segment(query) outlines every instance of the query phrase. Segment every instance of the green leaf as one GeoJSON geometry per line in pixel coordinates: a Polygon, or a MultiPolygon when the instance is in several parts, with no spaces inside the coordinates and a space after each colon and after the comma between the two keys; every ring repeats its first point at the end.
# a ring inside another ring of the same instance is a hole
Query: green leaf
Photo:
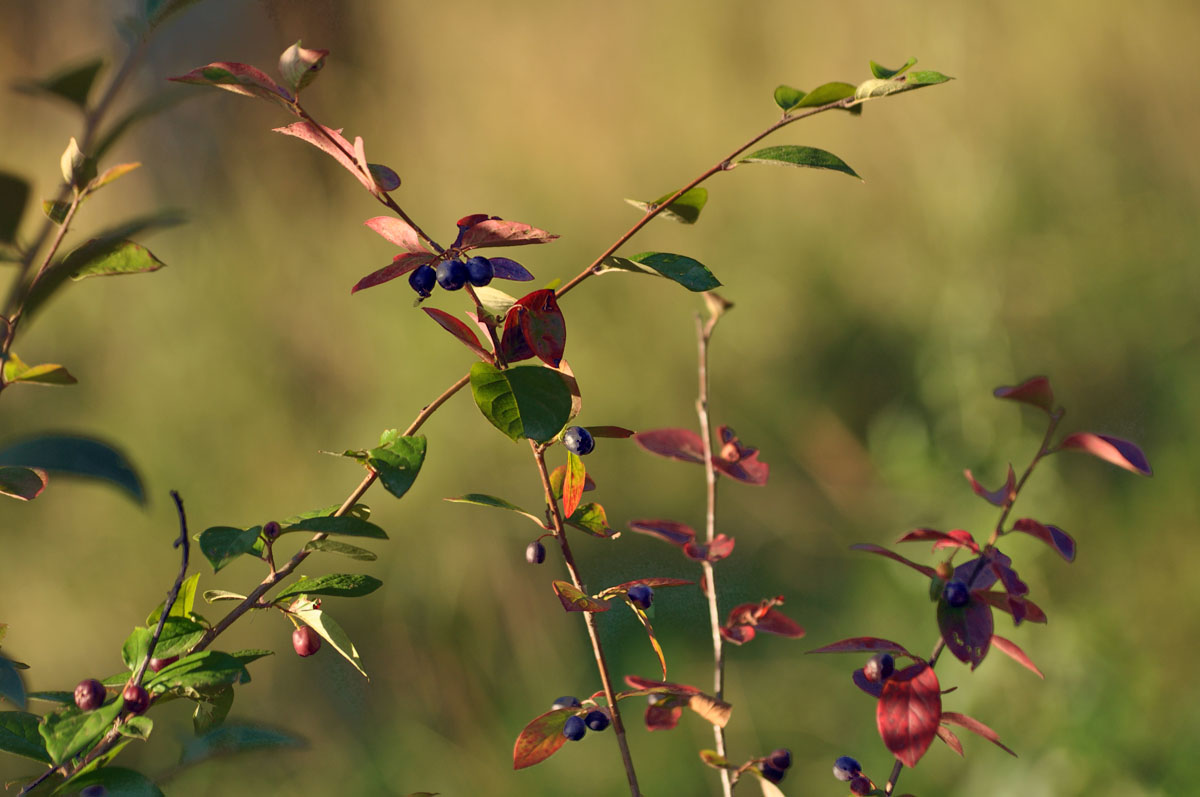
{"type": "Polygon", "coordinates": [[[81,109],[86,110],[88,96],[95,79],[105,64],[102,59],[96,59],[91,61],[64,69],[44,79],[17,84],[14,88],[21,93],[50,96],[65,100],[81,109]]]}
{"type": "MultiPolygon", "coordinates": [[[[280,522],[284,526],[293,525],[303,520],[319,517],[330,517],[341,508],[341,504],[335,504],[328,507],[306,512],[288,518],[280,522]]],[[[364,504],[354,504],[345,515],[362,520],[368,520],[370,516],[370,508],[364,504]]]]}
{"type": "Polygon", "coordinates": [[[0,467],[0,495],[5,495],[22,500],[32,500],[42,493],[48,481],[44,472],[32,469],[15,467],[0,467]]]}
{"type": "MultiPolygon", "coordinates": [[[[197,586],[200,574],[196,572],[182,582],[179,592],[168,613],[168,617],[188,617],[193,611],[197,586]]],[[[153,626],[159,621],[163,607],[161,602],[158,607],[149,615],[146,621],[146,626],[153,626]]]]}
{"type": "Polygon", "coordinates": [[[611,608],[607,602],[594,599],[588,596],[570,583],[562,580],[554,580],[551,585],[558,596],[565,610],[569,612],[585,611],[597,613],[607,611],[611,608]]]}
{"type": "Polygon", "coordinates": [[[5,383],[25,382],[37,384],[54,385],[65,385],[76,384],[77,380],[61,365],[55,364],[45,364],[34,366],[29,366],[20,359],[15,352],[10,351],[3,363],[3,378],[5,383]]]}
{"type": "Polygon", "coordinates": [[[782,145],[760,149],[741,159],[736,163],[763,163],[832,170],[841,172],[855,177],[860,177],[851,167],[834,154],[818,148],[794,145],[782,145]]]}
{"type": "Polygon", "coordinates": [[[378,558],[376,554],[368,550],[334,540],[323,539],[310,541],[304,546],[303,550],[309,552],[319,551],[340,554],[356,560],[365,561],[374,561],[378,558]]]}
{"type": "Polygon", "coordinates": [[[401,436],[367,452],[366,462],[378,475],[385,489],[396,498],[402,498],[415,481],[425,458],[427,441],[423,435],[405,437],[401,436]]]}
{"type": "Polygon", "coordinates": [[[107,169],[101,173],[94,179],[88,183],[87,190],[89,194],[131,172],[142,166],[140,162],[130,162],[115,165],[107,169]]]}
{"type": "Polygon", "coordinates": [[[138,503],[144,503],[144,491],[139,478],[131,465],[120,451],[106,443],[93,439],[68,435],[47,435],[28,439],[0,448],[0,466],[7,465],[41,469],[54,473],[95,478],[106,481],[123,489],[138,503]]]}
{"type": "Polygon", "coordinates": [[[163,659],[184,654],[199,642],[206,632],[206,627],[186,617],[168,616],[164,623],[163,630],[155,647],[153,657],[163,659]]]}
{"type": "Polygon", "coordinates": [[[265,749],[287,747],[303,747],[307,745],[302,739],[273,729],[244,725],[225,725],[185,744],[181,756],[179,766],[189,766],[216,756],[265,749]]]}
{"type": "Polygon", "coordinates": [[[43,212],[55,225],[62,225],[71,207],[71,203],[66,201],[48,200],[43,200],[42,205],[43,212]]]}
{"type": "Polygon", "coordinates": [[[346,633],[334,620],[322,611],[313,607],[312,601],[302,601],[300,606],[291,608],[292,615],[312,628],[357,669],[364,677],[368,677],[363,666],[358,652],[346,633]]]}
{"type": "Polygon", "coordinates": [[[882,79],[889,79],[901,75],[918,62],[915,57],[909,59],[902,67],[893,70],[882,66],[874,61],[870,61],[870,69],[875,78],[882,79]]]}
{"type": "Polygon", "coordinates": [[[236,657],[220,651],[205,650],[185,657],[165,667],[150,677],[145,684],[146,689],[155,695],[171,690],[176,690],[190,697],[199,698],[201,691],[234,684],[250,682],[250,676],[244,664],[236,657]]]}
{"type": "Polygon", "coordinates": [[[681,255],[657,252],[646,252],[627,258],[616,256],[610,256],[603,261],[603,268],[608,269],[618,269],[661,276],[676,282],[691,291],[700,292],[714,289],[722,285],[708,269],[696,260],[681,255]]]}
{"type": "Polygon", "coordinates": [[[493,319],[502,322],[509,310],[516,302],[516,298],[495,288],[489,286],[487,287],[475,288],[476,295],[484,309],[493,319]]]}
{"type": "Polygon", "coordinates": [[[538,442],[547,442],[556,436],[569,419],[571,408],[571,394],[559,371],[539,366],[521,366],[500,370],[488,363],[476,362],[471,366],[470,379],[474,399],[481,412],[495,427],[516,442],[525,437],[538,442]]]}
{"type": "Polygon", "coordinates": [[[380,587],[383,582],[371,576],[360,574],[330,574],[311,579],[304,577],[282,590],[275,599],[277,603],[291,597],[302,595],[318,595],[344,597],[360,597],[370,594],[380,587]]]}
{"type": "Polygon", "coordinates": [[[244,650],[236,651],[231,655],[246,665],[264,657],[275,655],[274,651],[263,649],[248,649],[244,650]]]}
{"type": "Polygon", "coordinates": [[[45,744],[46,751],[53,763],[58,764],[89,747],[107,731],[124,705],[124,701],[118,698],[91,712],[82,712],[74,705],[44,716],[38,729],[45,744]]]}
{"type": "MultiPolygon", "coordinates": [[[[660,213],[660,216],[685,224],[694,224],[697,220],[708,199],[708,190],[703,187],[695,187],[685,192],[660,213]]],[[[647,212],[667,201],[676,192],[670,192],[651,202],[629,199],[624,200],[629,204],[647,212]]]]}
{"type": "Polygon", "coordinates": [[[316,50],[303,48],[300,40],[284,51],[279,60],[279,72],[284,79],[284,83],[293,93],[297,93],[312,82],[323,67],[325,58],[328,54],[328,50],[316,50]]]}
{"type": "Polygon", "coordinates": [[[25,180],[10,173],[0,172],[0,242],[12,244],[16,242],[16,236],[20,223],[30,192],[30,186],[25,180]]]}
{"type": "Polygon", "coordinates": [[[281,534],[297,532],[307,532],[346,536],[380,539],[388,539],[386,532],[378,526],[365,520],[347,515],[338,517],[321,516],[304,519],[281,529],[281,534]]]}
{"type": "Polygon", "coordinates": [[[502,509],[515,512],[531,520],[542,529],[546,530],[544,523],[539,517],[523,509],[500,498],[484,494],[471,493],[460,497],[443,499],[449,502],[475,505],[502,509]]]}
{"type": "Polygon", "coordinates": [[[244,600],[246,596],[233,592],[222,590],[206,590],[203,594],[204,600],[210,604],[218,601],[227,600],[244,600]]]}
{"type": "Polygon", "coordinates": [[[32,692],[27,695],[28,699],[54,703],[62,705],[72,704],[74,699],[72,692],[62,691],[42,691],[38,692],[32,692]]]}
{"type": "Polygon", "coordinates": [[[851,84],[842,82],[829,82],[818,87],[803,97],[793,108],[802,108],[815,107],[829,104],[855,95],[856,87],[851,84]]]}
{"type": "Polygon", "coordinates": [[[649,640],[661,666],[663,680],[665,681],[667,677],[667,667],[664,654],[662,648],[655,635],[654,631],[644,610],[634,604],[626,598],[627,603],[646,629],[649,640]]]}
{"type": "Polygon", "coordinates": [[[252,552],[259,539],[261,525],[246,529],[240,529],[229,527],[211,527],[195,536],[202,552],[209,561],[216,573],[239,556],[252,552]]]}
{"type": "Polygon", "coordinates": [[[805,92],[786,85],[780,85],[775,90],[774,95],[774,99],[777,105],[785,112],[789,111],[796,107],[806,95],[805,92]]]}
{"type": "MultiPolygon", "coordinates": [[[[75,777],[60,786],[53,794],[77,794],[87,786],[100,785],[106,789],[105,794],[111,797],[164,797],[163,793],[153,782],[137,771],[122,767],[104,766],[75,777]]],[[[147,719],[142,716],[133,719],[147,719]]]]}
{"type": "Polygon", "coordinates": [[[118,729],[121,735],[134,739],[146,741],[152,732],[154,723],[151,718],[144,716],[133,716],[125,719],[118,729]]]}
{"type": "Polygon", "coordinates": [[[123,644],[122,651],[122,658],[126,666],[130,671],[134,671],[147,656],[153,633],[149,628],[141,627],[135,627],[123,644]]]}
{"type": "Polygon", "coordinates": [[[599,503],[587,503],[579,506],[571,516],[564,522],[568,525],[592,535],[601,538],[616,538],[620,533],[608,527],[605,509],[599,503]]]}
{"type": "Polygon", "coordinates": [[[228,715],[233,703],[234,697],[234,688],[230,686],[217,691],[197,702],[193,715],[193,731],[198,737],[222,725],[228,715]]]}
{"type": "Polygon", "coordinates": [[[0,711],[0,750],[44,763],[52,763],[44,742],[38,730],[40,717],[21,711],[0,711]]]}
{"type": "MultiPolygon", "coordinates": [[[[157,271],[165,265],[143,246],[127,240],[104,241],[79,256],[70,274],[72,279],[80,280],[88,277],[150,272],[157,271]]],[[[69,258],[82,250],[82,247],[71,254],[69,258]]]]}
{"type": "Polygon", "coordinates": [[[931,85],[943,83],[953,79],[941,73],[932,71],[914,71],[889,79],[878,79],[868,80],[859,85],[855,92],[856,100],[860,102],[931,85]]]}

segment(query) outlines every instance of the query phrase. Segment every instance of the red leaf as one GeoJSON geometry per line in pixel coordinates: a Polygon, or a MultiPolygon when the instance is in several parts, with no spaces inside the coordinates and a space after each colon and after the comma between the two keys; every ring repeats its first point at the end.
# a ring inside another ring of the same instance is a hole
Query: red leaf
{"type": "Polygon", "coordinates": [[[464,251],[472,248],[547,243],[559,237],[526,224],[498,219],[483,219],[463,231],[460,249],[464,251]]]}
{"type": "Polygon", "coordinates": [[[714,457],[714,466],[720,472],[729,477],[742,482],[761,486],[766,484],[769,476],[769,465],[758,460],[758,449],[751,449],[749,454],[736,462],[730,462],[718,457],[714,457]]]}
{"type": "Polygon", "coordinates": [[[971,485],[974,492],[993,505],[998,506],[1003,506],[1016,498],[1016,476],[1011,464],[1008,467],[1008,474],[1005,484],[993,491],[989,491],[973,477],[972,471],[968,469],[964,470],[964,474],[971,485]]]}
{"type": "Polygon", "coordinates": [[[537,357],[553,367],[558,367],[564,353],[566,332],[564,319],[553,290],[543,289],[531,293],[519,299],[510,312],[510,318],[515,312],[522,333],[531,349],[537,357]],[[525,312],[520,312],[517,307],[524,308],[525,312]]]}
{"type": "MultiPolygon", "coordinates": [[[[550,473],[549,478],[552,493],[556,499],[561,499],[563,484],[566,472],[566,466],[562,465],[557,467],[550,473]]],[[[585,478],[583,490],[585,492],[594,490],[596,486],[590,475],[585,473],[585,478]]]]}
{"type": "Polygon", "coordinates": [[[504,279],[514,281],[532,281],[535,277],[519,263],[512,259],[501,257],[488,257],[493,269],[494,277],[498,279],[504,279]]]}
{"type": "Polygon", "coordinates": [[[1007,386],[999,387],[994,390],[994,396],[998,398],[1015,400],[1038,407],[1049,413],[1053,412],[1054,396],[1048,379],[1043,376],[1036,376],[1016,386],[1007,386]]]}
{"type": "Polygon", "coordinates": [[[628,525],[631,530],[657,538],[677,546],[682,546],[693,541],[696,533],[692,528],[684,524],[667,520],[656,520],[647,519],[630,521],[628,525]]]}
{"type": "Polygon", "coordinates": [[[880,698],[884,681],[871,681],[867,679],[862,668],[859,668],[852,673],[852,679],[855,685],[863,691],[875,698],[880,698]]]}
{"type": "Polygon", "coordinates": [[[672,730],[677,726],[682,716],[682,707],[678,705],[669,705],[661,703],[647,705],[644,719],[647,731],[672,730]]]}
{"type": "Polygon", "coordinates": [[[705,543],[689,542],[683,545],[683,551],[686,556],[697,561],[707,561],[714,563],[728,557],[734,549],[735,540],[723,534],[717,534],[711,543],[705,543]]]}
{"type": "Polygon", "coordinates": [[[939,629],[948,649],[961,661],[971,664],[973,670],[985,658],[990,645],[994,624],[991,608],[987,603],[979,600],[972,594],[969,602],[964,608],[951,608],[944,599],[939,599],[937,607],[937,618],[939,629]]]}
{"type": "Polygon", "coordinates": [[[609,426],[589,426],[588,429],[593,437],[614,438],[622,439],[632,437],[636,432],[623,427],[607,425],[609,426]]]}
{"type": "Polygon", "coordinates": [[[259,69],[246,64],[231,62],[214,62],[205,66],[194,69],[183,75],[167,78],[172,81],[196,85],[209,85],[246,96],[258,97],[278,101],[290,109],[293,99],[292,95],[259,69]]]}
{"type": "Polygon", "coordinates": [[[994,560],[991,564],[992,571],[996,574],[1005,590],[1010,597],[1020,597],[1029,593],[1029,586],[1023,582],[1012,568],[995,561],[994,560]]]}
{"type": "Polygon", "coordinates": [[[994,634],[991,641],[992,646],[1009,656],[1022,665],[1040,677],[1044,679],[1044,675],[1033,663],[1019,646],[1007,639],[994,634]]]}
{"type": "Polygon", "coordinates": [[[364,224],[373,230],[390,242],[412,253],[429,253],[428,249],[413,227],[399,218],[388,216],[378,216],[367,220],[364,224]]]}
{"type": "Polygon", "coordinates": [[[465,216],[459,219],[456,224],[460,229],[464,231],[469,228],[480,222],[490,218],[489,214],[483,213],[478,213],[465,216]]]}
{"type": "Polygon", "coordinates": [[[420,266],[434,261],[436,257],[431,254],[404,253],[395,257],[392,263],[362,278],[351,290],[352,294],[363,289],[376,286],[387,282],[414,270],[420,266]]]}
{"type": "Polygon", "coordinates": [[[369,174],[360,169],[352,154],[361,148],[361,137],[356,138],[355,146],[351,144],[341,135],[341,131],[322,126],[318,126],[306,121],[302,121],[280,128],[275,128],[274,131],[301,139],[324,151],[355,176],[371,194],[379,195],[381,191],[369,174]]]}
{"type": "Polygon", "coordinates": [[[701,690],[693,686],[670,682],[653,680],[634,675],[626,675],[625,682],[630,686],[639,690],[651,690],[665,694],[692,695],[701,694],[701,690]]]}
{"type": "Polygon", "coordinates": [[[1076,544],[1071,536],[1056,526],[1041,523],[1035,520],[1026,518],[1016,520],[1012,528],[1016,531],[1027,533],[1041,540],[1052,547],[1066,562],[1073,562],[1076,554],[1076,544]]]}
{"type": "Polygon", "coordinates": [[[879,733],[885,745],[901,763],[910,768],[915,767],[930,745],[942,718],[940,687],[935,673],[926,663],[920,662],[893,674],[884,685],[877,707],[876,716],[879,733]]]}
{"type": "Polygon", "coordinates": [[[930,578],[936,577],[936,572],[933,568],[923,565],[918,564],[888,549],[873,544],[859,543],[851,546],[851,550],[858,550],[866,552],[875,553],[892,559],[908,566],[930,578]]]}
{"type": "Polygon", "coordinates": [[[567,718],[576,712],[572,709],[555,709],[541,715],[533,720],[523,729],[515,743],[513,753],[513,767],[517,770],[537,764],[551,756],[565,743],[566,739],[563,735],[562,730],[567,718]]]}
{"type": "Polygon", "coordinates": [[[805,630],[792,620],[772,607],[757,621],[757,630],[791,638],[802,638],[805,634],[805,630]]]}
{"type": "Polygon", "coordinates": [[[997,609],[1016,616],[1013,609],[1013,605],[1019,606],[1019,612],[1023,614],[1022,620],[1042,624],[1047,623],[1047,617],[1042,609],[1032,601],[1025,598],[1015,598],[1004,592],[986,591],[974,591],[973,596],[997,609]]]}
{"type": "Polygon", "coordinates": [[[568,459],[563,487],[563,510],[566,517],[571,517],[580,503],[585,486],[586,478],[586,470],[581,458],[573,452],[568,452],[568,459]]]}
{"type": "Polygon", "coordinates": [[[551,583],[565,610],[569,612],[587,611],[592,612],[603,612],[610,610],[610,605],[606,602],[596,600],[584,594],[570,583],[558,579],[551,583]]]}
{"type": "Polygon", "coordinates": [[[944,741],[951,749],[961,756],[964,756],[963,750],[961,742],[955,734],[943,725],[939,725],[936,732],[938,737],[944,741]]]}
{"type": "Polygon", "coordinates": [[[1127,470],[1148,476],[1152,476],[1152,471],[1142,451],[1134,443],[1115,437],[1084,432],[1073,434],[1061,441],[1056,450],[1083,451],[1127,470]]]}
{"type": "Polygon", "coordinates": [[[723,626],[719,629],[721,634],[724,639],[736,645],[741,645],[753,639],[756,634],[754,627],[747,625],[732,626],[734,627],[723,626]]]}
{"type": "Polygon", "coordinates": [[[513,304],[506,315],[501,340],[501,350],[504,360],[509,363],[517,362],[535,357],[521,328],[520,318],[527,311],[523,308],[513,304]]]}
{"type": "Polygon", "coordinates": [[[648,452],[672,459],[699,464],[704,464],[703,443],[697,432],[680,428],[667,428],[638,433],[633,436],[636,443],[648,452]]]}
{"type": "Polygon", "coordinates": [[[967,715],[955,712],[945,712],[940,716],[943,721],[958,725],[971,731],[990,741],[1016,758],[1016,753],[1001,742],[997,734],[992,729],[975,719],[967,715]]]}
{"type": "Polygon", "coordinates": [[[979,547],[970,534],[963,530],[953,530],[948,533],[928,528],[919,528],[907,533],[897,540],[898,543],[903,542],[935,540],[933,551],[948,547],[959,547],[967,549],[975,553],[979,553],[979,547]]]}
{"type": "Polygon", "coordinates": [[[492,361],[489,353],[483,349],[477,336],[467,325],[450,314],[435,308],[421,308],[442,327],[458,339],[485,361],[492,361]]]}
{"type": "Polygon", "coordinates": [[[871,637],[856,637],[842,640],[807,652],[812,653],[874,652],[888,652],[910,657],[913,656],[901,645],[886,639],[871,637]]]}

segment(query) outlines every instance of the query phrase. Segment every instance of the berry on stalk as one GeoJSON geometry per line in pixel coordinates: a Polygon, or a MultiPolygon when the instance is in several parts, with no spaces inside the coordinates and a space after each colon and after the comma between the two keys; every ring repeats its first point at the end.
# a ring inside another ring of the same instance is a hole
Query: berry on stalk
{"type": "Polygon", "coordinates": [[[863,667],[864,678],[873,683],[884,681],[892,675],[895,668],[894,659],[892,655],[888,653],[879,653],[871,657],[863,667]]]}
{"type": "Polygon", "coordinates": [[[785,771],[789,769],[792,761],[792,756],[790,750],[786,748],[780,748],[775,750],[767,756],[766,762],[780,771],[785,771]]]}
{"type": "Polygon", "coordinates": [[[91,711],[100,707],[103,703],[107,693],[101,682],[95,679],[85,679],[78,684],[74,692],[75,705],[82,711],[91,711]]]}
{"type": "Polygon", "coordinates": [[[845,781],[849,781],[853,778],[861,773],[861,766],[855,759],[849,756],[841,756],[835,762],[833,769],[833,774],[838,780],[845,781]]]}
{"type": "Polygon", "coordinates": [[[862,775],[858,775],[851,780],[849,786],[850,790],[853,795],[869,795],[872,790],[872,785],[870,779],[862,775]]]}
{"type": "Polygon", "coordinates": [[[149,661],[148,666],[151,671],[157,673],[165,667],[177,661],[179,657],[177,656],[171,656],[173,657],[159,658],[151,658],[149,661]]]}
{"type": "Polygon", "coordinates": [[[768,762],[763,762],[760,766],[760,771],[765,779],[773,783],[777,784],[786,776],[784,771],[774,766],[768,762]]]}
{"type": "Polygon", "coordinates": [[[322,641],[318,633],[312,627],[305,625],[297,627],[293,632],[292,637],[293,646],[296,653],[302,657],[307,657],[313,655],[320,649],[322,641]]]}
{"type": "Polygon", "coordinates": [[[528,563],[533,564],[540,564],[544,562],[546,554],[545,546],[538,539],[530,542],[525,551],[525,557],[528,563]]]}
{"type": "Polygon", "coordinates": [[[143,687],[132,684],[130,684],[125,687],[122,694],[125,702],[125,709],[130,713],[134,715],[139,715],[143,713],[148,709],[150,701],[150,697],[147,691],[143,687]]]}
{"type": "Polygon", "coordinates": [[[576,715],[569,716],[563,726],[562,734],[570,741],[578,741],[582,739],[586,733],[587,728],[583,719],[576,715]]]}
{"type": "Polygon", "coordinates": [[[627,594],[628,598],[634,605],[643,610],[648,609],[652,603],[653,599],[653,592],[652,588],[644,584],[636,584],[628,589],[627,594]]]}
{"type": "Polygon", "coordinates": [[[466,265],[460,259],[442,261],[436,268],[436,282],[444,289],[448,291],[456,291],[462,289],[468,280],[468,273],[466,265]]]}
{"type": "Polygon", "coordinates": [[[563,696],[556,699],[552,705],[551,710],[554,710],[566,708],[580,708],[581,704],[577,697],[571,696],[563,696]]]}
{"type": "Polygon", "coordinates": [[[468,259],[465,264],[468,276],[468,280],[472,286],[481,287],[488,285],[492,280],[494,276],[494,269],[491,262],[488,258],[480,256],[475,256],[468,259]]]}
{"type": "Polygon", "coordinates": [[[413,290],[417,292],[420,297],[427,298],[431,295],[432,290],[437,281],[436,273],[434,268],[427,264],[423,264],[410,273],[408,281],[413,290]]]}
{"type": "Polygon", "coordinates": [[[577,455],[581,456],[589,454],[594,448],[595,444],[593,437],[587,429],[579,426],[572,426],[566,430],[562,438],[564,447],[569,451],[577,455]]]}
{"type": "Polygon", "coordinates": [[[596,709],[588,713],[584,718],[584,723],[590,730],[599,732],[604,730],[609,726],[610,722],[608,714],[604,710],[596,709]]]}
{"type": "Polygon", "coordinates": [[[970,597],[969,591],[965,583],[959,580],[948,581],[943,589],[943,597],[947,604],[952,608],[960,608],[964,607],[969,603],[970,597]]]}

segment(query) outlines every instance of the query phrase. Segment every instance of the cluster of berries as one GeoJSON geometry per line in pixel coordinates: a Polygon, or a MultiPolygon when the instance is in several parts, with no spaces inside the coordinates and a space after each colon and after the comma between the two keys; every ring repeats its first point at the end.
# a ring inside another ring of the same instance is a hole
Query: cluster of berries
{"type": "MultiPolygon", "coordinates": [[[[571,741],[578,741],[582,739],[588,729],[598,732],[605,730],[611,722],[607,711],[595,708],[582,717],[576,714],[568,717],[564,724],[562,732],[564,737],[571,741]]],[[[563,709],[575,709],[583,707],[580,702],[575,696],[564,696],[557,699],[552,706],[552,710],[563,709]]]]}
{"type": "Polygon", "coordinates": [[[861,767],[857,760],[848,756],[841,756],[835,762],[833,769],[834,776],[841,781],[848,781],[851,793],[855,795],[869,795],[874,788],[871,780],[862,774],[861,767]]]}
{"type": "MultiPolygon", "coordinates": [[[[74,692],[74,700],[77,707],[82,711],[87,712],[96,710],[104,704],[107,693],[103,684],[95,679],[85,679],[79,683],[74,692]]],[[[150,702],[150,696],[144,688],[138,685],[128,684],[122,692],[125,710],[131,715],[140,715],[148,709],[150,702]]]]}
{"type": "Polygon", "coordinates": [[[777,785],[784,777],[792,762],[792,756],[790,750],[780,747],[768,755],[759,765],[760,771],[765,779],[777,785]]]}
{"type": "Polygon", "coordinates": [[[448,291],[456,291],[461,289],[469,282],[472,286],[481,287],[488,285],[494,277],[494,271],[491,261],[486,257],[474,256],[464,262],[456,258],[441,261],[435,268],[427,264],[421,265],[410,273],[409,284],[422,299],[430,296],[435,284],[448,291]]]}

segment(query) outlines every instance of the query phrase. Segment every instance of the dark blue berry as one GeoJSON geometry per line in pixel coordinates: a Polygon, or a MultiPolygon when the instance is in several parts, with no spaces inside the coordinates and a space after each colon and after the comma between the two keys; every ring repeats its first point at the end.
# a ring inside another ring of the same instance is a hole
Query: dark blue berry
{"type": "Polygon", "coordinates": [[[639,608],[644,610],[650,607],[653,600],[653,592],[652,588],[644,584],[637,584],[628,589],[627,594],[630,601],[639,608]]]}
{"type": "Polygon", "coordinates": [[[468,259],[465,264],[468,272],[468,280],[470,284],[476,287],[482,287],[488,285],[492,280],[494,276],[494,270],[490,260],[488,258],[480,256],[476,256],[468,259]]]}
{"type": "Polygon", "coordinates": [[[436,269],[436,281],[444,289],[450,291],[457,291],[464,287],[468,278],[467,266],[460,260],[447,260],[439,263],[436,269]]]}
{"type": "Polygon", "coordinates": [[[943,597],[949,607],[956,608],[960,608],[964,607],[969,603],[970,597],[969,591],[966,585],[962,581],[956,580],[948,581],[943,590],[943,597]]]}
{"type": "Polygon", "coordinates": [[[833,774],[838,780],[845,781],[849,781],[861,772],[861,766],[854,758],[847,756],[841,756],[835,762],[833,769],[833,774]]]}
{"type": "Polygon", "coordinates": [[[553,704],[551,708],[553,710],[567,708],[580,708],[581,704],[577,697],[571,696],[564,696],[558,698],[553,704]]]}
{"type": "Polygon", "coordinates": [[[540,541],[536,540],[528,544],[525,553],[525,557],[528,563],[533,564],[540,564],[544,562],[546,554],[545,546],[540,541]]]}
{"type": "Polygon", "coordinates": [[[420,266],[409,274],[409,285],[423,298],[429,297],[434,286],[437,281],[437,274],[435,270],[432,266],[426,264],[420,266]]]}
{"type": "Polygon", "coordinates": [[[576,426],[572,426],[566,430],[563,436],[563,443],[567,450],[580,456],[588,454],[594,449],[594,439],[588,430],[582,427],[576,426]]]}
{"type": "Polygon", "coordinates": [[[893,655],[886,653],[880,653],[871,657],[863,667],[863,673],[867,680],[871,682],[880,682],[885,680],[893,674],[895,666],[893,655]]]}
{"type": "Polygon", "coordinates": [[[584,720],[576,715],[568,717],[563,727],[562,734],[569,740],[574,741],[578,741],[582,739],[586,733],[586,728],[584,720]]]}
{"type": "Polygon", "coordinates": [[[760,764],[760,771],[765,779],[773,783],[778,784],[784,778],[785,772],[779,769],[767,762],[760,764]]]}
{"type": "Polygon", "coordinates": [[[589,729],[593,731],[603,731],[609,726],[610,722],[608,714],[601,710],[597,709],[590,712],[584,717],[584,722],[589,729]]]}
{"type": "Polygon", "coordinates": [[[791,751],[783,747],[775,750],[767,756],[766,763],[781,771],[785,771],[790,768],[792,761],[791,751]]]}

